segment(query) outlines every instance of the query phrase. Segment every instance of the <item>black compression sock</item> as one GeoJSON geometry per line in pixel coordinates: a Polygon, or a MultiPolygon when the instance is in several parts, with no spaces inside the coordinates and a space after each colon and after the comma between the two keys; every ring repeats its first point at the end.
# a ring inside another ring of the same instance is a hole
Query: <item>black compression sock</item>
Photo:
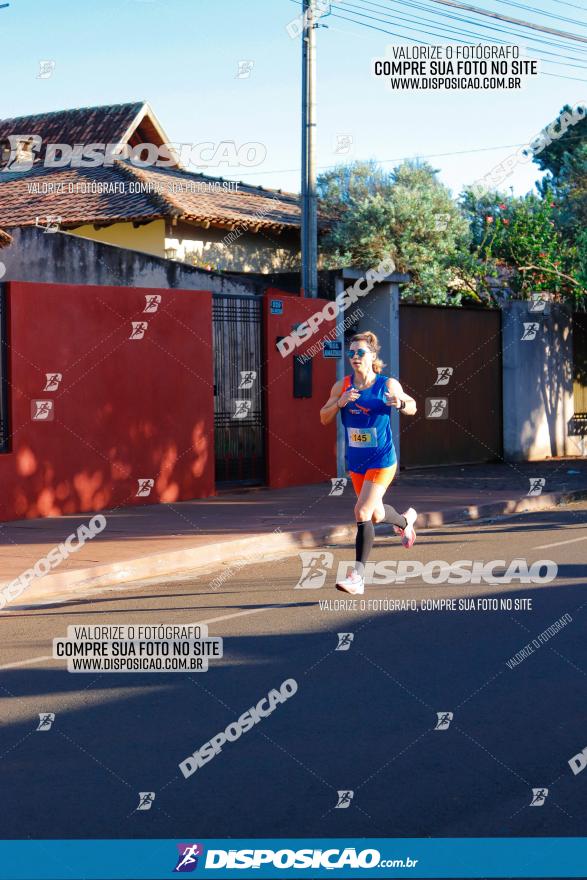
{"type": "Polygon", "coordinates": [[[394,507],[388,504],[384,504],[385,516],[384,522],[394,525],[402,529],[405,529],[407,525],[407,521],[405,516],[397,512],[394,507]]]}
{"type": "Polygon", "coordinates": [[[371,519],[367,521],[357,523],[356,548],[356,561],[360,564],[361,568],[360,572],[362,575],[362,570],[367,560],[373,545],[375,534],[374,524],[371,519]]]}

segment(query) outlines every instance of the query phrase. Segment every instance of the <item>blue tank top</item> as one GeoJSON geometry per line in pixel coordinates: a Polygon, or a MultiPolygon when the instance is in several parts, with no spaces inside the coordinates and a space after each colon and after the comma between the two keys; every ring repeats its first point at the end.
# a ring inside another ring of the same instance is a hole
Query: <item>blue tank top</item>
{"type": "MultiPolygon", "coordinates": [[[[346,434],[346,463],[349,471],[362,474],[371,468],[382,468],[391,466],[398,461],[393,442],[390,419],[391,409],[385,402],[386,381],[388,377],[378,374],[375,383],[360,392],[360,397],[341,408],[341,415],[346,434]]],[[[353,376],[345,376],[343,383],[343,394],[353,383],[353,376]]]]}

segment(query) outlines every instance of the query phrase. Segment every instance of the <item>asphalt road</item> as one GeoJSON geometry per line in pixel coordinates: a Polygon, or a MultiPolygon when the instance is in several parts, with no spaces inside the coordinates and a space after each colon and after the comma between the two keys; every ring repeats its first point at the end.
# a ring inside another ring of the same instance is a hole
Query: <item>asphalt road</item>
{"type": "MultiPolygon", "coordinates": [[[[414,548],[406,552],[390,534],[379,536],[373,561],[548,560],[558,564],[558,576],[550,584],[471,585],[425,584],[420,577],[402,584],[372,585],[364,600],[415,600],[418,610],[320,607],[346,597],[333,589],[334,567],[328,570],[321,589],[295,588],[303,569],[297,556],[103,592],[93,598],[33,610],[13,609],[0,616],[0,684],[3,710],[0,728],[1,822],[3,838],[152,838],[261,837],[584,836],[587,807],[587,772],[573,773],[568,761],[587,746],[587,505],[581,503],[479,525],[462,524],[421,532],[414,548]],[[67,625],[191,623],[208,621],[210,634],[224,638],[224,656],[203,673],[67,673],[64,662],[50,659],[52,638],[65,635],[67,625]],[[186,779],[177,765],[288,678],[297,681],[298,691],[186,779]],[[422,600],[473,599],[471,610],[433,610],[422,607],[422,600]],[[515,665],[506,663],[535,638],[539,647],[515,665]],[[156,793],[150,809],[137,811],[140,791],[156,793]],[[39,713],[55,713],[51,729],[38,732],[39,713]],[[485,611],[476,600],[495,599],[511,606],[485,611]],[[549,639],[537,637],[562,617],[567,623],[549,639]],[[531,806],[533,788],[549,790],[542,806],[531,806]],[[337,651],[338,633],[353,633],[349,649],[337,651]],[[354,792],[348,808],[336,808],[339,791],[354,792]],[[435,729],[440,712],[454,715],[446,729],[435,729]]],[[[351,547],[323,548],[336,562],[352,558],[351,547]]]]}

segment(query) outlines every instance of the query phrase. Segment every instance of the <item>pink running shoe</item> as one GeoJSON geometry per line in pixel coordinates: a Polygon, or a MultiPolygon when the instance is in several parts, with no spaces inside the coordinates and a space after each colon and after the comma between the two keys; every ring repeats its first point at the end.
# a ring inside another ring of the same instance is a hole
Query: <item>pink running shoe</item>
{"type": "Polygon", "coordinates": [[[412,547],[416,539],[416,532],[414,527],[417,517],[417,512],[414,508],[410,508],[402,514],[404,515],[407,521],[406,528],[402,532],[402,543],[405,548],[408,549],[412,547]]]}

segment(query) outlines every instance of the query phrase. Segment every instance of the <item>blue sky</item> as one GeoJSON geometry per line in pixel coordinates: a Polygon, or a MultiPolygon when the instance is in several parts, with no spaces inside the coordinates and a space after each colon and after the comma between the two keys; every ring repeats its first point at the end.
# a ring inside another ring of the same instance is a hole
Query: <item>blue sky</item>
{"type": "MultiPolygon", "coordinates": [[[[0,9],[0,36],[5,83],[0,100],[0,116],[8,117],[73,107],[149,100],[171,141],[200,143],[206,141],[261,142],[267,149],[265,160],[255,168],[222,166],[208,169],[208,173],[291,191],[299,190],[300,142],[300,40],[290,38],[285,27],[299,12],[300,6],[288,0],[108,0],[81,4],[68,0],[11,0],[9,9],[0,9]],[[56,69],[50,78],[38,80],[39,60],[54,60],[56,69]],[[249,79],[236,78],[239,60],[255,62],[249,79]]],[[[579,56],[586,69],[543,64],[542,70],[576,80],[541,75],[519,92],[390,92],[370,75],[371,59],[384,54],[387,44],[413,45],[398,24],[362,18],[362,22],[394,31],[395,35],[382,33],[332,15],[320,20],[329,26],[318,30],[318,169],[353,159],[375,158],[390,169],[404,157],[426,157],[440,172],[440,178],[457,194],[462,186],[480,177],[530,139],[557,114],[563,104],[587,103],[587,44],[576,43],[572,51],[544,44],[543,51],[579,56]],[[337,135],[352,136],[352,153],[342,156],[335,152],[337,135]]],[[[526,0],[527,11],[496,0],[471,0],[476,5],[587,37],[587,13],[579,0],[526,0]],[[580,20],[584,26],[548,18],[544,13],[580,20]]],[[[418,15],[432,20],[432,14],[386,0],[349,0],[365,15],[418,15]]],[[[529,190],[539,175],[535,164],[519,166],[507,182],[518,194],[529,190]]],[[[449,40],[426,34],[414,23],[410,37],[431,44],[449,40]]],[[[441,12],[430,0],[413,0],[441,12]]],[[[461,27],[482,34],[480,28],[461,23],[461,27]]],[[[556,37],[535,34],[542,39],[556,41],[556,37]]],[[[452,22],[435,17],[439,25],[452,22]]]]}

